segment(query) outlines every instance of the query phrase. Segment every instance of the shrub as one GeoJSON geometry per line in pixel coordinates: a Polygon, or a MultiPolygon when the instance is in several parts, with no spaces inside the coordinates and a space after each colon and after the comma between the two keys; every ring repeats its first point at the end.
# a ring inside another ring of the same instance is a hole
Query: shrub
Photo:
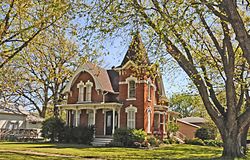
{"type": "Polygon", "coordinates": [[[137,130],[139,129],[133,129],[132,131],[131,129],[132,141],[137,142],[138,142],[142,143],[145,139],[147,135],[147,133],[141,129],[137,130]]]}
{"type": "Polygon", "coordinates": [[[141,129],[140,130],[134,129],[133,130],[124,128],[119,128],[118,130],[117,128],[114,134],[114,143],[119,142],[120,142],[124,145],[122,146],[130,147],[134,147],[141,146],[141,143],[143,143],[147,135],[146,132],[141,129]]]}
{"type": "Polygon", "coordinates": [[[85,127],[81,126],[72,128],[66,126],[65,128],[64,126],[64,131],[62,135],[62,138],[64,142],[69,143],[69,142],[71,143],[88,144],[93,141],[94,128],[93,126],[85,127]]]}
{"type": "Polygon", "coordinates": [[[203,140],[196,138],[192,139],[186,139],[185,142],[186,144],[199,145],[203,145],[204,147],[205,143],[204,144],[203,140]]]}
{"type": "Polygon", "coordinates": [[[204,127],[200,128],[196,131],[195,136],[196,137],[203,140],[207,140],[212,139],[214,140],[216,137],[216,129],[207,127],[204,127]]]}
{"type": "Polygon", "coordinates": [[[124,145],[122,146],[128,146],[130,142],[128,141],[131,141],[131,130],[124,128],[119,128],[115,130],[114,137],[114,142],[120,142],[124,145]]]}
{"type": "Polygon", "coordinates": [[[42,132],[42,137],[50,139],[51,143],[52,142],[60,141],[62,136],[61,134],[63,133],[64,127],[64,123],[61,119],[53,117],[51,118],[50,118],[46,120],[42,123],[42,127],[41,134],[42,132]]]}
{"type": "Polygon", "coordinates": [[[222,141],[216,140],[204,140],[205,145],[209,146],[222,147],[223,143],[222,141]]]}
{"type": "Polygon", "coordinates": [[[148,143],[152,146],[156,146],[157,144],[157,139],[153,136],[151,136],[147,138],[148,143]]]}
{"type": "Polygon", "coordinates": [[[178,142],[173,138],[166,138],[168,139],[164,139],[163,142],[163,143],[168,144],[176,144],[178,142]]]}

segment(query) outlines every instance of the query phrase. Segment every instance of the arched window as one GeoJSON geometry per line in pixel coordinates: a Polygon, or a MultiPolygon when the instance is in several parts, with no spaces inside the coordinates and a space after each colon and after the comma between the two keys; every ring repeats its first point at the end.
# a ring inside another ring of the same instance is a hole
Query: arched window
{"type": "Polygon", "coordinates": [[[125,109],[125,111],[127,114],[127,128],[133,129],[137,126],[135,126],[136,122],[136,116],[137,108],[131,105],[125,109]]]}
{"type": "Polygon", "coordinates": [[[151,108],[149,107],[148,106],[147,111],[148,124],[147,128],[148,126],[147,130],[147,133],[151,133],[151,108]]]}
{"type": "Polygon", "coordinates": [[[78,100],[78,102],[83,102],[84,100],[84,84],[81,80],[80,83],[77,84],[77,88],[79,89],[78,100]]]}
{"type": "Polygon", "coordinates": [[[91,96],[93,83],[88,80],[88,82],[86,82],[86,99],[84,100],[88,101],[91,101],[91,96]]]}
{"type": "Polygon", "coordinates": [[[135,98],[136,96],[135,97],[136,91],[136,84],[134,80],[130,80],[128,84],[128,98],[135,98]]]}

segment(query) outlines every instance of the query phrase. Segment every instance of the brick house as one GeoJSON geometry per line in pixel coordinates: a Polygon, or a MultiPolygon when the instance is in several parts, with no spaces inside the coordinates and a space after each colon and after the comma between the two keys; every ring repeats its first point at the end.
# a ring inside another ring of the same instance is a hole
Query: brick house
{"type": "Polygon", "coordinates": [[[66,86],[63,92],[67,99],[67,103],[59,106],[60,109],[66,111],[67,125],[72,127],[79,126],[95,125],[96,130],[95,134],[104,136],[113,134],[116,128],[131,128],[142,129],[149,134],[157,133],[165,133],[167,129],[167,122],[171,121],[170,114],[174,116],[174,112],[168,112],[168,101],[165,92],[162,79],[156,65],[150,63],[149,59],[139,33],[133,36],[131,43],[120,66],[107,70],[91,63],[87,63],[78,68],[66,86]]]}

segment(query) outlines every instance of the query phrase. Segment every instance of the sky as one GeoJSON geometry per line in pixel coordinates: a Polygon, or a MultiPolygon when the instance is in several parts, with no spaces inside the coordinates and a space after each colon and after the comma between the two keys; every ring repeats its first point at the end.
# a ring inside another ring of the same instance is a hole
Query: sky
{"type": "MultiPolygon", "coordinates": [[[[173,62],[168,63],[170,64],[165,64],[162,75],[163,75],[163,79],[165,88],[166,94],[169,98],[174,94],[185,92],[189,92],[191,90],[187,87],[190,82],[190,81],[186,75],[186,73],[180,68],[179,68],[177,64],[173,64],[173,62]]],[[[105,44],[105,49],[110,53],[107,55],[103,56],[98,59],[98,61],[103,61],[102,66],[104,68],[108,69],[112,68],[112,66],[119,66],[124,57],[128,49],[132,37],[128,39],[126,43],[120,43],[120,41],[124,41],[124,38],[123,40],[118,38],[111,43],[106,42],[108,43],[105,44]]]]}

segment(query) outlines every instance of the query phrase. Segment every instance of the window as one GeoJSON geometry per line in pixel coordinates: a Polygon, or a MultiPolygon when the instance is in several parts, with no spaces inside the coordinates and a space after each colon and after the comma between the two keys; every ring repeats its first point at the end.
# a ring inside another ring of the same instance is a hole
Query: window
{"type": "Polygon", "coordinates": [[[84,84],[81,80],[80,83],[77,84],[77,88],[79,89],[78,100],[78,102],[83,102],[84,100],[84,84]]]}
{"type": "Polygon", "coordinates": [[[91,101],[91,94],[93,83],[88,80],[88,82],[86,84],[86,101],[91,101]]]}
{"type": "Polygon", "coordinates": [[[129,88],[128,94],[128,98],[135,98],[135,94],[136,88],[135,89],[136,85],[135,87],[136,84],[134,80],[130,80],[128,84],[128,90],[129,88]]]}
{"type": "Polygon", "coordinates": [[[94,125],[94,117],[93,112],[89,112],[88,115],[88,126],[93,125],[94,125]]]}
{"type": "Polygon", "coordinates": [[[147,116],[148,120],[148,127],[147,125],[148,129],[147,127],[147,133],[151,133],[151,109],[149,106],[147,110],[147,114],[148,118],[147,116]]]}
{"type": "Polygon", "coordinates": [[[127,128],[133,129],[137,126],[135,126],[136,122],[136,116],[137,108],[131,105],[125,109],[125,111],[127,114],[127,128]]]}
{"type": "Polygon", "coordinates": [[[149,81],[148,84],[148,100],[151,100],[151,86],[149,85],[151,85],[149,81]]]}

